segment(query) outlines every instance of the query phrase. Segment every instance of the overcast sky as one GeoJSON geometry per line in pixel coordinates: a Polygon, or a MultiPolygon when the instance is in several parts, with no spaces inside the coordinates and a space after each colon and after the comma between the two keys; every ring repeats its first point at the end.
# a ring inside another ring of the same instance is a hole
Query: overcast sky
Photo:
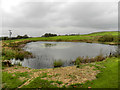
{"type": "Polygon", "coordinates": [[[58,0],[47,0],[49,1],[40,0],[36,2],[34,1],[36,0],[3,0],[2,3],[2,35],[8,35],[8,30],[11,29],[13,33],[12,37],[13,36],[22,35],[26,34],[30,36],[34,36],[35,37],[40,36],[45,33],[67,34],[74,33],[78,33],[82,34],[87,33],[101,31],[116,30],[114,31],[118,30],[118,2],[116,2],[113,0],[113,2],[94,2],[96,1],[88,2],[80,2],[80,0],[66,0],[59,2],[56,1],[58,0]]]}

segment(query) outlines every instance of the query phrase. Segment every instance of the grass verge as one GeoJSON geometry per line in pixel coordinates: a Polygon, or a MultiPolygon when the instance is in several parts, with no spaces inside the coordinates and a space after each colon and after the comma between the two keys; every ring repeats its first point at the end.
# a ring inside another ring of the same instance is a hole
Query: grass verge
{"type": "Polygon", "coordinates": [[[21,73],[17,73],[19,72],[14,73],[2,72],[2,88],[16,88],[23,84],[25,81],[26,83],[27,78],[29,78],[29,76],[27,72],[21,73]]]}
{"type": "Polygon", "coordinates": [[[51,83],[50,81],[41,79],[41,77],[38,77],[36,78],[27,85],[22,87],[23,88],[57,88],[57,86],[56,85],[52,85],[52,81],[51,83]]]}
{"type": "Polygon", "coordinates": [[[95,63],[101,66],[101,65],[105,66],[101,68],[97,66],[98,70],[100,70],[100,73],[95,77],[98,78],[92,81],[89,81],[83,84],[84,83],[80,84],[74,84],[69,86],[69,88],[75,88],[73,87],[82,88],[118,88],[118,82],[120,83],[120,81],[118,81],[118,62],[119,61],[118,58],[113,57],[111,58],[107,58],[106,60],[99,62],[97,62],[95,63]]]}

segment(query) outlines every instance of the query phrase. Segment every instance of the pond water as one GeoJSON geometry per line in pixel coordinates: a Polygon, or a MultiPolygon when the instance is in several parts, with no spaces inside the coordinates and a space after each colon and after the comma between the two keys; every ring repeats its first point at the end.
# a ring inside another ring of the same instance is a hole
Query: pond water
{"type": "Polygon", "coordinates": [[[45,68],[53,68],[53,64],[56,59],[56,61],[58,60],[62,60],[62,62],[64,62],[63,66],[69,66],[74,65],[70,63],[70,62],[75,60],[77,57],[82,56],[94,57],[100,54],[101,52],[104,55],[109,55],[109,53],[116,50],[117,46],[109,45],[99,44],[93,43],[89,43],[73,42],[47,42],[37,41],[39,42],[35,42],[27,43],[26,45],[23,49],[32,53],[35,57],[36,58],[24,59],[22,62],[22,66],[36,69],[45,68]]]}

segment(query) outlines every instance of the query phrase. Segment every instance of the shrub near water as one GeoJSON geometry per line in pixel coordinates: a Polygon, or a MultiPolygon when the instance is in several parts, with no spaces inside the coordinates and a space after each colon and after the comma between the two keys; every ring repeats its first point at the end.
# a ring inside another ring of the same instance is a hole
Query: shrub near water
{"type": "Polygon", "coordinates": [[[102,61],[106,58],[101,54],[95,57],[91,58],[90,59],[87,55],[84,59],[84,57],[80,57],[79,55],[78,59],[77,57],[74,63],[76,65],[80,65],[82,63],[88,63],[98,61],[102,61]]]}
{"type": "Polygon", "coordinates": [[[30,58],[28,57],[32,58],[33,57],[32,54],[26,51],[21,50],[20,48],[20,51],[18,47],[18,49],[16,48],[17,49],[12,49],[8,48],[10,49],[4,48],[2,48],[2,60],[9,60],[15,58],[16,60],[20,59],[18,60],[23,60],[25,58],[30,58]]]}
{"type": "Polygon", "coordinates": [[[117,42],[118,41],[118,37],[116,36],[115,36],[108,34],[109,35],[105,35],[99,38],[98,41],[103,42],[113,42],[113,41],[117,42]]]}
{"type": "Polygon", "coordinates": [[[53,64],[55,68],[56,67],[61,67],[63,64],[64,63],[60,60],[56,61],[56,59],[53,64]]]}
{"type": "Polygon", "coordinates": [[[105,57],[101,54],[99,55],[94,58],[96,62],[97,61],[101,61],[105,59],[105,57]]]}
{"type": "Polygon", "coordinates": [[[18,59],[23,60],[25,55],[23,53],[19,52],[18,51],[15,55],[15,59],[18,60],[18,59]]]}
{"type": "Polygon", "coordinates": [[[82,62],[84,58],[79,56],[78,59],[77,57],[74,64],[76,65],[80,65],[82,62]]]}
{"type": "Polygon", "coordinates": [[[16,52],[14,50],[8,49],[3,48],[2,51],[2,57],[4,57],[4,58],[9,60],[14,58],[14,56],[16,52]]]}

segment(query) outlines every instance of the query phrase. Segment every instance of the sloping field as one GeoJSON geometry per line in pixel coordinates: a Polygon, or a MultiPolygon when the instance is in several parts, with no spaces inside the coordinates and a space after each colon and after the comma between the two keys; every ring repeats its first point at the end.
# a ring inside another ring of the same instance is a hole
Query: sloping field
{"type": "MultiPolygon", "coordinates": [[[[88,34],[83,35],[69,36],[62,36],[48,37],[36,37],[24,39],[21,39],[11,40],[11,42],[20,42],[25,40],[38,41],[74,41],[87,42],[97,42],[99,37],[103,36],[104,35],[109,35],[118,36],[118,32],[117,31],[113,31],[111,32],[99,32],[88,34]]],[[[3,42],[7,43],[10,41],[7,40],[3,42]]]]}

